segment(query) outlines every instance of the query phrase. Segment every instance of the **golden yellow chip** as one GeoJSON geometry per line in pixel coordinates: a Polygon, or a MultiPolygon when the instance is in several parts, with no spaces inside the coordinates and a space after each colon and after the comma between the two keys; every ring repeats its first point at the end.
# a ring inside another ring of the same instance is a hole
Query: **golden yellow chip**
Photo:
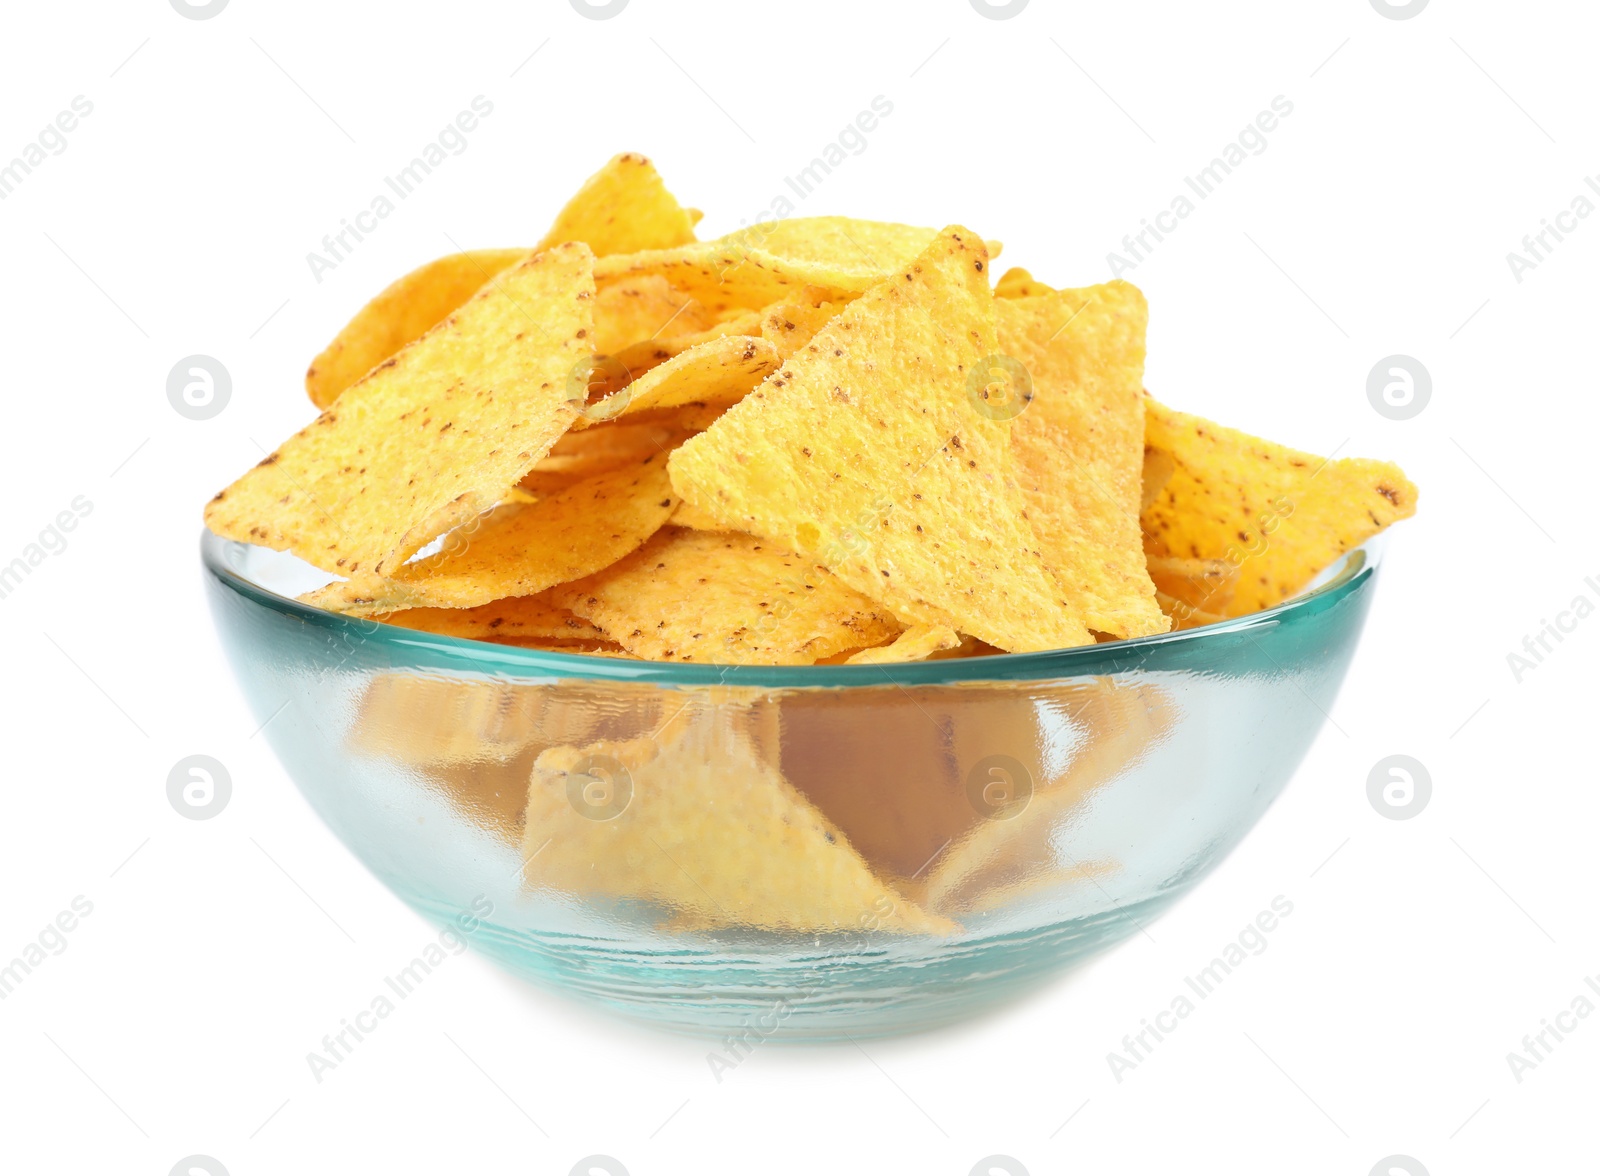
{"type": "Polygon", "coordinates": [[[1069,601],[1091,629],[1124,639],[1167,631],[1168,623],[1156,603],[1143,555],[1138,517],[1143,456],[1143,372],[1147,310],[1141,292],[1121,281],[1081,290],[1064,290],[1036,297],[995,300],[1000,357],[995,367],[1011,374],[1008,402],[988,401],[992,414],[1012,421],[1012,446],[1032,522],[1046,563],[1056,570],[1069,601]]]}
{"type": "Polygon", "coordinates": [[[583,428],[628,414],[689,405],[727,406],[740,400],[781,364],[776,349],[767,340],[741,335],[727,335],[700,343],[647,370],[625,386],[586,408],[583,420],[574,428],[583,428]]]}
{"type": "Polygon", "coordinates": [[[538,757],[528,792],[523,853],[527,885],[571,894],[655,903],[678,915],[677,926],[853,933],[875,930],[904,934],[946,934],[957,930],[949,921],[930,918],[892,888],[879,881],[837,828],[796,793],[772,764],[758,754],[747,734],[707,714],[688,724],[682,734],[550,749],[538,757]]]}
{"type": "Polygon", "coordinates": [[[592,255],[585,245],[572,243],[537,254],[501,274],[451,316],[348,389],[336,404],[207,504],[206,525],[222,537],[291,552],[320,568],[343,575],[390,573],[431,540],[496,504],[567,429],[578,412],[567,399],[569,375],[586,357],[592,321],[592,255]]]}
{"type": "Polygon", "coordinates": [[[961,645],[961,637],[953,630],[939,625],[920,625],[909,628],[889,644],[864,650],[849,657],[844,664],[890,664],[925,660],[939,652],[956,649],[961,645]]]}
{"type": "Polygon", "coordinates": [[[714,532],[728,530],[725,526],[715,517],[685,501],[681,501],[671,520],[672,525],[689,529],[714,532]]]}
{"type": "Polygon", "coordinates": [[[1171,556],[1145,555],[1146,565],[1158,593],[1182,602],[1191,608],[1221,614],[1231,602],[1239,580],[1239,568],[1224,561],[1171,556]]]}
{"type": "Polygon", "coordinates": [[[808,664],[841,651],[873,645],[894,635],[901,627],[891,615],[804,558],[753,536],[668,527],[628,558],[587,579],[558,589],[551,598],[592,622],[635,655],[652,660],[740,664],[808,664]]]}
{"type": "MultiPolygon", "coordinates": [[[[1172,698],[1161,686],[1104,679],[1043,687],[1035,706],[1081,732],[1065,765],[1046,770],[1047,757],[1021,751],[1029,777],[1025,802],[1018,781],[1006,779],[1006,768],[991,773],[1003,796],[1016,796],[1018,809],[998,819],[980,819],[940,855],[924,875],[924,885],[907,889],[931,911],[952,916],[993,909],[1038,890],[1084,884],[1115,868],[1114,863],[1078,861],[1060,851],[1060,830],[1072,820],[1071,814],[1092,795],[1142,761],[1161,741],[1176,719],[1172,698]]],[[[991,756],[992,736],[970,723],[956,729],[958,763],[979,764],[979,756],[991,756]],[[964,736],[971,747],[958,746],[964,736]]]]}
{"type": "Polygon", "coordinates": [[[1140,515],[1158,498],[1176,468],[1172,455],[1168,452],[1150,447],[1146,445],[1144,450],[1141,482],[1140,515]]]}
{"type": "Polygon", "coordinates": [[[841,304],[825,301],[816,306],[809,301],[779,303],[766,309],[759,315],[759,328],[761,335],[775,346],[781,360],[785,361],[809,342],[842,308],[841,304]]]}
{"type": "Polygon", "coordinates": [[[666,473],[666,454],[657,454],[646,460],[601,474],[533,504],[504,504],[449,535],[439,552],[402,566],[389,576],[356,576],[307,594],[300,599],[317,606],[363,617],[421,607],[470,608],[506,597],[529,596],[594,573],[638,548],[668,520],[678,503],[666,473]]]}
{"type": "Polygon", "coordinates": [[[651,162],[641,154],[618,154],[588,180],[560,212],[539,248],[571,241],[586,243],[598,257],[644,250],[668,249],[694,241],[693,221],[666,188],[651,162]]]}
{"type": "Polygon", "coordinates": [[[714,318],[691,298],[672,289],[661,275],[647,274],[614,283],[600,290],[596,295],[594,349],[598,354],[609,355],[641,342],[665,341],[707,330],[714,325],[714,318]]]}
{"type": "Polygon", "coordinates": [[[705,427],[714,417],[691,416],[692,405],[674,411],[680,415],[670,416],[659,413],[642,413],[583,430],[569,432],[557,441],[551,450],[519,484],[520,488],[536,496],[547,497],[586,479],[631,464],[637,464],[657,454],[666,454],[705,427]]]}
{"type": "Polygon", "coordinates": [[[1029,271],[1020,267],[1013,267],[1005,272],[995,285],[994,294],[996,298],[1028,298],[1054,293],[1054,288],[1033,278],[1029,271]]]}
{"type": "Polygon", "coordinates": [[[472,608],[416,608],[393,612],[384,617],[386,624],[458,638],[503,642],[538,641],[604,641],[604,635],[598,628],[566,609],[553,604],[545,593],[505,598],[472,608]]]}
{"type": "Polygon", "coordinates": [[[1012,471],[1008,423],[983,415],[974,378],[997,349],[984,243],[968,230],[953,226],[896,275],[849,304],[774,376],[672,455],[669,468],[681,497],[726,525],[805,552],[848,584],[908,621],[947,626],[1017,652],[1088,644],[1089,633],[1045,568],[1012,471]]]}
{"type": "Polygon", "coordinates": [[[819,217],[763,222],[714,241],[605,258],[596,267],[596,279],[602,288],[615,282],[649,274],[661,275],[674,287],[714,313],[734,308],[757,309],[798,296],[809,285],[832,297],[846,298],[882,281],[923,250],[936,234],[931,229],[838,217],[819,217]]]}
{"type": "Polygon", "coordinates": [[[1172,631],[1181,631],[1219,622],[1228,619],[1225,615],[1198,609],[1188,603],[1168,595],[1158,589],[1157,594],[1157,602],[1171,621],[1172,631]]]}
{"type": "Polygon", "coordinates": [[[1300,590],[1343,553],[1416,511],[1417,490],[1397,466],[1366,459],[1327,459],[1281,446],[1188,414],[1178,413],[1147,397],[1146,446],[1171,455],[1175,471],[1142,517],[1143,527],[1162,542],[1170,555],[1223,561],[1240,569],[1239,582],[1227,615],[1238,616],[1277,604],[1300,590]]]}
{"type": "Polygon", "coordinates": [[[397,672],[375,674],[365,686],[350,737],[351,749],[362,756],[389,759],[408,766],[458,762],[476,759],[510,759],[537,739],[546,698],[538,689],[478,680],[449,680],[397,672]]]}
{"type": "Polygon", "coordinates": [[[459,308],[491,278],[530,254],[528,249],[490,249],[451,254],[428,263],[401,277],[368,302],[318,355],[307,370],[305,381],[308,396],[319,409],[328,407],[349,386],[459,308]]]}

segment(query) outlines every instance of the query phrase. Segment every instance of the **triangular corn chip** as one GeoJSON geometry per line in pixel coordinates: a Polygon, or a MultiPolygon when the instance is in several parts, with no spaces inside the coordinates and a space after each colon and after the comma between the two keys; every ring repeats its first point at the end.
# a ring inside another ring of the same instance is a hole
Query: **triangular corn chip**
{"type": "Polygon", "coordinates": [[[536,255],[500,275],[455,313],[346,391],[336,404],[207,504],[205,522],[219,536],[291,552],[325,570],[344,575],[391,573],[428,542],[496,504],[571,424],[577,411],[567,399],[568,373],[585,360],[591,326],[592,256],[584,245],[567,245],[536,255]]]}
{"type": "Polygon", "coordinates": [[[319,410],[328,407],[349,386],[444,319],[496,275],[529,255],[529,249],[487,249],[451,254],[427,263],[398,279],[365,305],[310,364],[305,379],[307,393],[319,410]]]}
{"type": "Polygon", "coordinates": [[[1226,614],[1236,617],[1278,604],[1301,589],[1335,559],[1398,520],[1415,514],[1418,491],[1397,466],[1385,462],[1351,458],[1332,460],[1295,450],[1170,409],[1147,397],[1146,447],[1169,454],[1175,469],[1158,496],[1142,513],[1143,528],[1161,541],[1169,555],[1224,561],[1240,568],[1239,583],[1226,614]]]}
{"type": "Polygon", "coordinates": [[[420,607],[469,608],[510,596],[528,596],[588,575],[634,551],[664,524],[678,504],[666,473],[666,454],[656,454],[647,460],[593,477],[539,502],[504,504],[448,536],[440,552],[404,565],[389,576],[357,576],[305,595],[303,601],[354,615],[367,616],[420,607]]]}
{"type": "Polygon", "coordinates": [[[1188,557],[1145,555],[1145,562],[1158,594],[1163,593],[1191,608],[1220,614],[1229,606],[1236,591],[1240,573],[1239,567],[1220,560],[1199,559],[1188,557]]]}
{"type": "Polygon", "coordinates": [[[1042,562],[1020,491],[1013,480],[1007,423],[983,415],[971,380],[997,347],[983,241],[967,230],[953,226],[894,276],[847,306],[775,375],[671,456],[670,472],[682,498],[736,530],[749,532],[811,555],[846,583],[910,621],[945,625],[1014,652],[1088,644],[1090,636],[1042,562]]]}
{"type": "Polygon", "coordinates": [[[1048,285],[1035,279],[1028,270],[1020,267],[1014,267],[1007,270],[996,283],[993,294],[998,298],[1020,298],[1033,297],[1053,293],[1054,289],[1048,285]]]}
{"type": "Polygon", "coordinates": [[[761,335],[776,347],[781,360],[785,361],[809,342],[842,308],[842,304],[824,301],[819,305],[806,301],[775,304],[766,308],[759,317],[759,328],[761,335]]]}
{"type": "Polygon", "coordinates": [[[873,645],[894,635],[901,628],[892,615],[804,558],[748,535],[667,528],[634,554],[598,574],[554,591],[551,599],[592,622],[635,655],[654,660],[742,664],[808,664],[841,651],[873,645]]]}
{"type": "Polygon", "coordinates": [[[1154,600],[1154,588],[1146,571],[1138,521],[1144,421],[1142,389],[1147,311],[1142,293],[1126,282],[1116,282],[1081,290],[1065,290],[1030,298],[995,299],[999,351],[1022,365],[1031,381],[1032,399],[995,412],[1012,418],[1012,450],[1043,558],[1057,573],[1069,600],[1091,628],[1123,639],[1167,631],[1167,621],[1154,600]]]}
{"type": "Polygon", "coordinates": [[[845,664],[891,664],[925,660],[936,653],[957,648],[961,642],[960,635],[948,627],[936,625],[919,625],[908,629],[889,644],[863,650],[847,658],[845,664]]]}
{"type": "Polygon", "coordinates": [[[594,346],[597,353],[607,355],[644,341],[668,340],[705,331],[715,325],[713,316],[688,296],[672,289],[660,274],[646,274],[614,283],[600,290],[596,296],[594,346]]]}
{"type": "Polygon", "coordinates": [[[586,243],[597,256],[678,247],[695,239],[691,217],[667,190],[651,162],[642,155],[627,153],[615,156],[602,169],[589,178],[558,215],[539,248],[571,241],[586,243]]]}
{"type": "Polygon", "coordinates": [[[414,608],[391,613],[384,617],[385,623],[410,629],[459,638],[503,642],[538,640],[601,641],[605,637],[598,628],[567,610],[552,603],[545,592],[535,595],[504,598],[471,608],[414,608]]]}
{"type": "Polygon", "coordinates": [[[848,298],[882,281],[921,252],[936,235],[933,229],[839,217],[818,217],[759,223],[714,241],[604,258],[596,269],[596,281],[602,288],[614,282],[655,273],[714,313],[733,308],[756,309],[787,299],[795,299],[810,285],[832,298],[848,298]]]}
{"type": "Polygon", "coordinates": [[[787,784],[774,765],[758,755],[748,735],[707,712],[686,725],[684,732],[622,742],[551,748],[538,757],[528,792],[523,852],[527,885],[585,896],[640,901],[666,907],[697,928],[862,933],[865,928],[904,934],[947,934],[957,929],[946,920],[932,919],[874,875],[840,832],[787,784]]]}
{"type": "Polygon", "coordinates": [[[725,406],[735,403],[781,365],[776,348],[763,339],[740,335],[727,335],[700,343],[647,370],[622,388],[586,408],[583,420],[575,427],[581,428],[629,414],[694,404],[725,406]]]}

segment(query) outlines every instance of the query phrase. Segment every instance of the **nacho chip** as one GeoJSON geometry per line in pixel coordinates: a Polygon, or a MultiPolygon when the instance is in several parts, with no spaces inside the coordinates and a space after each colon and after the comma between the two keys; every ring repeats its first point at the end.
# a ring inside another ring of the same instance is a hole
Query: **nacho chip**
{"type": "Polygon", "coordinates": [[[955,649],[961,645],[961,637],[951,628],[934,625],[920,625],[909,628],[889,644],[864,650],[849,657],[845,664],[890,664],[925,660],[935,653],[955,649]]]}
{"type": "Polygon", "coordinates": [[[445,679],[396,672],[374,674],[365,687],[350,735],[351,749],[358,755],[392,760],[406,766],[461,762],[476,759],[509,760],[537,739],[544,706],[544,695],[536,688],[477,680],[445,679]]]}
{"type": "Polygon", "coordinates": [[[527,885],[586,896],[639,901],[666,907],[692,927],[857,934],[868,928],[903,934],[947,934],[957,929],[949,921],[930,918],[873,874],[840,832],[791,788],[771,763],[757,754],[747,735],[707,713],[689,724],[681,735],[550,749],[538,757],[528,791],[523,852],[527,885]]]}
{"type": "Polygon", "coordinates": [[[1175,471],[1176,465],[1171,453],[1145,445],[1141,478],[1140,514],[1147,510],[1160,494],[1175,471]]]}
{"type": "Polygon", "coordinates": [[[726,406],[740,400],[781,364],[776,349],[764,339],[731,334],[693,346],[635,378],[631,383],[588,407],[577,429],[632,413],[697,404],[726,406]]]}
{"type": "Polygon", "coordinates": [[[1208,560],[1185,557],[1145,555],[1146,564],[1158,594],[1163,594],[1192,608],[1221,614],[1232,601],[1239,578],[1239,567],[1220,560],[1208,560]]]}
{"type": "Polygon", "coordinates": [[[595,272],[600,287],[650,273],[663,276],[674,287],[714,313],[738,308],[754,310],[797,296],[811,285],[831,297],[846,298],[882,281],[926,248],[935,235],[932,229],[838,217],[822,217],[763,222],[713,241],[602,259],[595,272]]]}
{"type": "Polygon", "coordinates": [[[544,454],[576,416],[566,397],[567,374],[589,348],[592,255],[584,245],[564,245],[533,257],[504,272],[454,314],[348,389],[337,403],[207,504],[205,522],[218,536],[283,550],[333,573],[379,575],[395,571],[427,542],[493,506],[544,454]]]}
{"type": "Polygon", "coordinates": [[[809,561],[766,541],[745,535],[668,527],[628,558],[594,576],[556,590],[552,599],[591,621],[635,655],[652,660],[744,664],[808,664],[842,650],[872,645],[893,635],[901,628],[893,616],[809,561]]]}
{"type": "Polygon", "coordinates": [[[690,409],[679,409],[679,416],[666,416],[660,413],[643,413],[580,431],[569,432],[557,441],[551,450],[519,484],[520,488],[536,496],[547,497],[587,479],[628,465],[641,463],[653,455],[666,454],[705,427],[714,417],[689,415],[690,409]]]}
{"type": "Polygon", "coordinates": [[[1157,602],[1170,619],[1172,631],[1180,631],[1220,622],[1229,618],[1221,614],[1202,610],[1186,602],[1168,595],[1158,589],[1157,594],[1157,602]]]}
{"type": "Polygon", "coordinates": [[[659,274],[647,274],[615,283],[598,291],[595,302],[594,350],[599,354],[608,355],[644,341],[661,341],[705,331],[714,325],[715,319],[691,298],[672,289],[659,274]]]}
{"type": "Polygon", "coordinates": [[[1031,381],[1032,398],[995,412],[1012,419],[1012,446],[1029,513],[1045,562],[1057,571],[1068,600],[1091,628],[1123,639],[1167,631],[1168,623],[1154,600],[1154,588],[1145,567],[1138,520],[1143,448],[1142,390],[1146,309],[1142,293],[1126,282],[1115,282],[1082,290],[1065,290],[1033,298],[995,299],[999,351],[1022,365],[1031,381]]]}
{"type": "Polygon", "coordinates": [[[680,501],[679,507],[674,513],[671,520],[672,525],[694,530],[715,532],[728,530],[715,517],[685,501],[680,501]]]}
{"type": "Polygon", "coordinates": [[[595,626],[549,600],[548,594],[502,598],[473,608],[419,608],[396,611],[384,617],[385,624],[457,638],[502,642],[563,640],[570,641],[604,641],[604,635],[595,626]]]}
{"type": "Polygon", "coordinates": [[[996,351],[984,245],[973,233],[958,227],[948,229],[914,262],[846,307],[774,376],[671,456],[673,483],[685,500],[734,528],[807,553],[849,585],[909,621],[948,626],[1014,651],[1088,644],[1090,636],[1043,565],[1011,469],[1007,424],[981,415],[967,385],[980,360],[996,351]]]}
{"type": "Polygon", "coordinates": [[[1240,569],[1240,581],[1226,615],[1239,616],[1278,604],[1301,589],[1342,554],[1416,511],[1417,490],[1397,466],[1367,459],[1327,459],[1281,446],[1168,408],[1147,397],[1146,445],[1170,455],[1176,468],[1158,497],[1143,513],[1142,525],[1175,556],[1220,560],[1240,569]]]}
{"type": "Polygon", "coordinates": [[[1054,293],[1054,288],[1033,278],[1029,271],[1020,267],[1013,267],[1005,272],[994,287],[994,295],[998,298],[1028,298],[1054,293]]]}
{"type": "Polygon", "coordinates": [[[589,246],[597,257],[647,250],[668,249],[694,241],[693,220],[668,191],[651,162],[641,154],[620,153],[586,181],[558,215],[539,248],[545,248],[565,242],[581,242],[589,246]]]}
{"type": "MultiPolygon", "coordinates": [[[[1080,862],[1059,852],[1060,831],[1084,802],[1145,759],[1167,734],[1176,718],[1173,702],[1165,689],[1152,683],[1121,683],[1112,678],[1052,685],[1038,697],[1039,706],[1082,733],[1064,767],[1047,769],[1047,758],[1020,755],[1032,777],[1031,794],[1018,812],[978,821],[942,853],[925,873],[925,885],[906,889],[929,909],[952,917],[994,909],[1029,893],[1087,882],[1115,867],[1110,863],[1080,862]]],[[[967,771],[995,746],[992,736],[969,724],[956,728],[956,758],[967,771]]]]}
{"type": "Polygon", "coordinates": [[[637,549],[668,520],[678,502],[666,473],[666,454],[656,454],[647,460],[604,473],[533,504],[504,504],[448,536],[441,551],[398,568],[390,577],[360,576],[334,583],[300,598],[308,603],[353,615],[368,616],[421,607],[469,608],[505,597],[529,596],[594,573],[637,549]]]}
{"type": "Polygon", "coordinates": [[[490,279],[530,254],[528,249],[490,249],[451,254],[428,263],[399,278],[365,305],[310,364],[305,377],[306,392],[319,410],[328,407],[349,386],[459,308],[490,279]]]}
{"type": "Polygon", "coordinates": [[[782,303],[768,307],[759,315],[759,330],[761,335],[775,346],[781,361],[786,361],[809,342],[842,308],[841,304],[825,301],[815,304],[809,301],[782,303]]]}

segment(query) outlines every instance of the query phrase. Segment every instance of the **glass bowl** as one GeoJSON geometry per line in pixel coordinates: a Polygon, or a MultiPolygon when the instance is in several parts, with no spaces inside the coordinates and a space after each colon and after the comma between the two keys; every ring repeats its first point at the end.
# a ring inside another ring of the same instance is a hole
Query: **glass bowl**
{"type": "Polygon", "coordinates": [[[1297,599],[1263,612],[1187,632],[1059,651],[891,665],[772,667],[667,664],[558,653],[444,637],[320,611],[292,598],[328,578],[292,557],[204,535],[202,555],[213,616],[244,692],[284,766],[324,821],[384,883],[419,912],[530,981],[669,1028],[749,1040],[878,1036],[947,1023],[1000,1001],[1144,925],[1219,863],[1284,787],[1320,728],[1349,664],[1376,580],[1375,546],[1352,550],[1297,599]]]}

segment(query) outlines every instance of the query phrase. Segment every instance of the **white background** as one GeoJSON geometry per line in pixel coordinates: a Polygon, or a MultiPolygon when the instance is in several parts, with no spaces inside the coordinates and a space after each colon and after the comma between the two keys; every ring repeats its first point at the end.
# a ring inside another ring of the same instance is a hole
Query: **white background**
{"type": "Polygon", "coordinates": [[[1587,619],[1519,684],[1506,656],[1580,594],[1600,604],[1593,500],[1597,215],[1517,282],[1505,257],[1600,174],[1592,5],[1435,2],[1412,20],[1386,20],[1367,1],[1140,5],[1034,2],[1011,20],[984,19],[966,1],[696,5],[638,0],[604,23],[553,0],[440,5],[236,0],[212,20],[185,19],[164,0],[7,6],[0,86],[0,162],[17,152],[79,94],[94,110],[0,205],[5,563],[80,494],[93,511],[0,607],[6,666],[6,818],[0,825],[0,961],[18,953],[79,894],[94,910],[0,1006],[0,1170],[162,1174],[194,1152],[249,1174],[475,1170],[559,1174],[591,1152],[615,1156],[630,1173],[950,1173],[1000,1152],[1032,1172],[1366,1173],[1398,1152],[1441,1174],[1573,1171],[1593,1162],[1600,1017],[1587,1020],[1519,1083],[1505,1057],[1597,975],[1594,712],[1600,619],[1587,619]],[[433,936],[320,825],[275,760],[229,677],[202,601],[196,546],[203,501],[312,415],[300,385],[307,360],[370,294],[415,264],[456,247],[532,244],[576,184],[619,149],[648,152],[711,236],[749,220],[878,94],[894,111],[799,210],[973,226],[1056,285],[1104,280],[1108,255],[1280,94],[1294,114],[1134,272],[1152,307],[1148,387],[1168,402],[1315,451],[1398,459],[1423,489],[1419,517],[1398,527],[1364,644],[1327,727],[1283,797],[1218,871],[1151,928],[1018,1005],[938,1034],[845,1047],[764,1048],[718,1085],[700,1042],[640,1030],[515,982],[470,953],[450,964],[319,1086],[304,1057],[433,936]],[[1213,999],[1119,1084],[1105,1057],[1280,893],[1295,911],[1213,999]],[[494,112],[423,186],[319,284],[305,259],[478,94],[494,112]],[[235,795],[216,820],[182,820],[164,795],[168,768],[193,752],[225,762],[235,795]],[[1385,420],[1366,400],[1367,372],[1390,353],[1412,354],[1432,372],[1433,400],[1414,420],[1385,420]],[[218,357],[235,382],[224,413],[195,423],[168,406],[166,373],[192,352],[218,357]],[[1434,796],[1414,820],[1386,820],[1367,802],[1367,772],[1392,752],[1424,762],[1434,796]]]}

